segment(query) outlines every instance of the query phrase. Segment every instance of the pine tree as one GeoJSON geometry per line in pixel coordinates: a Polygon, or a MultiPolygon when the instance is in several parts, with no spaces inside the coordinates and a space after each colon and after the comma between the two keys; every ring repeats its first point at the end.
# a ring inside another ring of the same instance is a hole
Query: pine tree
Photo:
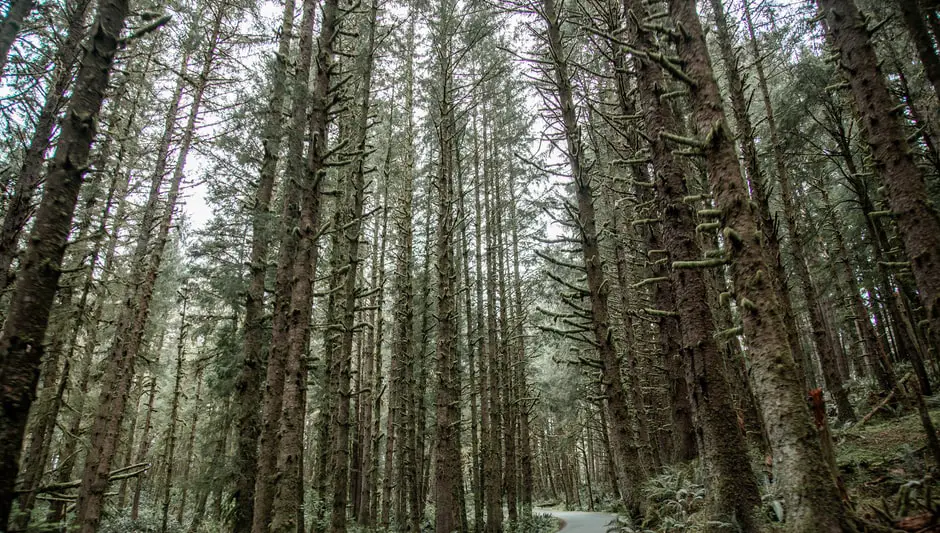
{"type": "MultiPolygon", "coordinates": [[[[73,92],[45,184],[43,197],[37,212],[10,306],[0,337],[0,382],[5,384],[0,402],[8,406],[3,411],[3,422],[0,434],[0,473],[5,480],[16,480],[23,434],[37,381],[50,310],[54,299],[70,227],[96,130],[95,122],[105,96],[115,55],[128,11],[128,2],[121,0],[111,0],[99,4],[88,50],[81,62],[73,92]]],[[[14,495],[12,483],[6,483],[0,489],[0,524],[7,524],[14,495]]],[[[5,25],[11,32],[15,35],[16,25],[5,25]]]]}

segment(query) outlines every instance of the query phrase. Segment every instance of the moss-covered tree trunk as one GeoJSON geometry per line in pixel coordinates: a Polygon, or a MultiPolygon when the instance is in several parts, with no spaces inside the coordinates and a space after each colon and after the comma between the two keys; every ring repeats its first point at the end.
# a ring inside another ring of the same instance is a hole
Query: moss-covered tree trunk
{"type": "Polygon", "coordinates": [[[845,515],[833,477],[821,454],[819,441],[812,424],[785,331],[771,280],[761,247],[762,237],[757,218],[750,205],[709,57],[704,34],[694,0],[669,0],[669,13],[674,22],[683,29],[674,37],[692,102],[692,122],[696,137],[691,143],[703,151],[708,175],[716,203],[722,211],[720,221],[730,257],[735,296],[741,315],[745,335],[748,340],[752,379],[767,429],[785,500],[787,528],[792,531],[842,532],[845,515]]]}
{"type": "MultiPolygon", "coordinates": [[[[696,227],[691,206],[683,200],[689,193],[683,177],[690,172],[676,157],[667,142],[666,136],[680,134],[680,122],[661,96],[669,90],[660,66],[648,58],[634,56],[633,68],[637,75],[637,89],[646,134],[649,138],[654,169],[653,187],[662,222],[662,245],[672,266],[668,273],[674,291],[681,335],[681,355],[684,359],[688,389],[704,447],[703,452],[705,463],[710,471],[709,482],[716,520],[725,521],[733,517],[745,531],[754,527],[754,509],[760,501],[755,477],[750,467],[743,433],[739,430],[721,355],[714,336],[715,326],[708,304],[707,288],[700,261],[703,257],[700,247],[695,241],[696,227]]],[[[654,50],[655,35],[636,24],[628,22],[628,36],[643,50],[654,50]]],[[[642,3],[626,1],[623,6],[641,19],[646,18],[646,11],[642,3]]]]}
{"type": "MultiPolygon", "coordinates": [[[[716,17],[717,36],[728,83],[728,89],[747,178],[757,210],[764,239],[764,249],[765,257],[773,275],[773,281],[781,308],[781,312],[794,361],[798,365],[805,388],[806,374],[813,368],[803,349],[787,282],[788,276],[783,266],[780,240],[775,217],[769,205],[770,195],[761,167],[755,142],[755,133],[749,110],[749,104],[741,71],[739,58],[733,45],[731,28],[724,10],[724,6],[720,0],[712,0],[711,5],[716,17]]],[[[751,36],[750,41],[752,54],[757,63],[762,58],[755,39],[751,36]]],[[[750,30],[750,7],[745,4],[746,21],[750,30]]]]}
{"type": "MultiPolygon", "coordinates": [[[[333,253],[341,252],[338,263],[343,273],[333,272],[337,282],[337,317],[340,323],[332,363],[329,369],[332,392],[335,396],[337,404],[331,431],[333,491],[330,533],[345,533],[348,495],[350,404],[350,373],[355,325],[357,276],[359,269],[359,252],[365,196],[365,157],[369,115],[371,107],[372,74],[375,40],[375,11],[371,11],[372,18],[368,23],[366,39],[359,58],[360,84],[354,105],[353,147],[356,154],[341,186],[343,193],[337,206],[334,227],[333,253]]],[[[332,39],[342,14],[337,12],[329,20],[333,25],[329,34],[321,33],[320,48],[326,45],[324,38],[328,35],[332,39]]],[[[318,57],[318,83],[321,69],[328,67],[318,57]]],[[[329,321],[332,329],[334,321],[329,321]]]]}
{"type": "Polygon", "coordinates": [[[269,242],[272,237],[270,205],[274,190],[282,140],[282,116],[287,90],[287,58],[289,54],[295,11],[295,0],[285,0],[271,84],[271,93],[262,136],[263,153],[259,179],[252,208],[251,239],[248,268],[249,280],[245,298],[242,359],[235,385],[236,431],[234,507],[231,522],[233,533],[248,533],[252,527],[258,466],[258,448],[262,422],[260,406],[263,400],[262,379],[266,374],[264,352],[264,299],[269,242]]]}

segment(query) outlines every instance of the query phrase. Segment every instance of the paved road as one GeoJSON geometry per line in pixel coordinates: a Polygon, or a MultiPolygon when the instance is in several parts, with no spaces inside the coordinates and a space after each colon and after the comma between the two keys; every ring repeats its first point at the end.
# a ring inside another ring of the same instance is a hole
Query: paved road
{"type": "Polygon", "coordinates": [[[547,513],[564,521],[565,525],[560,531],[560,533],[606,533],[612,522],[616,517],[612,514],[587,512],[565,511],[559,511],[544,509],[536,509],[535,512],[542,513],[547,513]]]}

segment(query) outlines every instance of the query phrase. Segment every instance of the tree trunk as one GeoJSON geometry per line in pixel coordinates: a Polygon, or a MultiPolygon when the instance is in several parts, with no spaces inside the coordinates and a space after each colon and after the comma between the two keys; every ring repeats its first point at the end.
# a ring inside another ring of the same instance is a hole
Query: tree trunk
{"type": "MultiPolygon", "coordinates": [[[[154,406],[156,395],[156,376],[151,375],[148,396],[147,408],[143,430],[137,455],[137,462],[141,462],[149,455],[150,447],[150,435],[152,428],[152,416],[154,412],[154,406]]],[[[131,513],[132,520],[137,520],[139,516],[140,499],[144,477],[137,475],[131,513]]],[[[161,334],[157,347],[157,356],[155,360],[158,364],[160,358],[166,333],[165,329],[161,334]]]]}
{"type": "MultiPolygon", "coordinates": [[[[333,246],[333,253],[338,254],[344,273],[334,272],[337,291],[337,315],[340,324],[339,331],[327,332],[338,337],[330,369],[331,389],[338,403],[335,409],[331,439],[333,487],[330,533],[346,533],[346,510],[348,497],[350,385],[350,374],[353,338],[355,332],[356,292],[360,242],[365,195],[365,157],[368,128],[368,117],[371,107],[372,73],[375,49],[376,6],[373,2],[370,12],[366,42],[360,56],[361,82],[355,105],[354,147],[356,154],[342,184],[343,194],[337,205],[333,246]]],[[[331,329],[335,327],[333,321],[328,320],[331,329]]],[[[321,62],[318,71],[325,67],[321,62]]],[[[325,45],[321,39],[321,48],[325,45]]]]}
{"type": "MultiPolygon", "coordinates": [[[[721,0],[711,0],[712,10],[716,13],[717,34],[727,78],[730,97],[745,169],[752,196],[757,206],[757,212],[765,244],[765,260],[770,268],[774,287],[778,297],[787,338],[805,388],[806,373],[811,364],[802,346],[787,282],[788,276],[782,262],[781,244],[776,219],[769,205],[770,196],[759,162],[754,129],[748,108],[749,104],[738,58],[733,45],[732,33],[721,0]]],[[[745,3],[745,21],[748,27],[752,54],[762,82],[767,85],[763,75],[762,56],[753,37],[749,5],[745,3]]]]}
{"type": "Polygon", "coordinates": [[[813,339],[823,372],[823,376],[830,393],[835,401],[839,418],[843,422],[855,422],[855,414],[838,373],[837,358],[832,342],[826,331],[825,323],[806,261],[802,232],[798,226],[792,188],[783,150],[776,125],[776,121],[766,77],[762,65],[761,55],[750,19],[749,6],[746,10],[746,17],[759,85],[766,114],[778,183],[780,187],[784,218],[786,224],[796,272],[805,299],[811,326],[813,339]]]}
{"type": "Polygon", "coordinates": [[[454,212],[455,179],[460,179],[454,167],[457,148],[456,104],[454,100],[453,72],[454,62],[452,26],[456,22],[451,11],[455,5],[441,0],[438,33],[434,36],[437,68],[441,75],[439,88],[437,138],[440,150],[435,187],[437,194],[437,232],[435,246],[435,269],[437,273],[437,306],[436,385],[435,443],[434,452],[435,484],[432,491],[435,504],[435,530],[439,532],[463,531],[461,500],[462,471],[459,443],[460,419],[460,383],[456,339],[458,331],[457,312],[457,276],[454,261],[454,236],[456,219],[454,212]]]}
{"type": "MultiPolygon", "coordinates": [[[[50,310],[55,296],[67,239],[90,151],[96,132],[95,122],[107,89],[111,70],[128,9],[127,0],[101,0],[88,51],[83,57],[69,105],[45,184],[43,197],[39,207],[6,319],[0,337],[0,379],[5,385],[0,395],[0,403],[6,406],[0,416],[0,479],[16,480],[22,440],[37,381],[50,310]]],[[[5,483],[0,488],[0,525],[6,527],[14,495],[12,483],[5,483]]],[[[11,44],[17,30],[13,27],[8,38],[11,44]]],[[[9,45],[6,50],[0,50],[4,63],[9,45]]]]}
{"type": "MultiPolygon", "coordinates": [[[[388,239],[389,180],[391,175],[392,142],[391,129],[393,114],[389,118],[389,127],[383,173],[383,184],[381,229],[377,231],[378,243],[378,253],[373,258],[375,301],[374,338],[372,344],[368,349],[372,350],[372,374],[370,398],[367,409],[371,412],[363,419],[369,422],[368,434],[363,443],[364,453],[363,463],[367,470],[363,476],[360,516],[360,523],[370,527],[374,525],[379,511],[378,503],[379,455],[382,437],[381,430],[381,408],[385,385],[383,370],[384,312],[386,274],[385,270],[386,250],[388,239]]],[[[392,467],[389,462],[387,468],[392,467]]]]}
{"type": "Polygon", "coordinates": [[[553,81],[558,94],[559,113],[566,139],[566,153],[573,179],[577,204],[577,227],[580,235],[583,260],[586,271],[594,340],[600,358],[603,388],[612,432],[611,438],[622,480],[621,488],[625,506],[632,512],[640,507],[639,487],[642,480],[638,465],[638,453],[632,438],[629,410],[621,375],[619,356],[614,343],[608,311],[608,288],[602,267],[595,218],[591,177],[582,168],[580,130],[576,118],[565,50],[562,45],[558,14],[553,0],[543,0],[542,14],[548,26],[548,46],[553,68],[553,81]]]}
{"type": "MultiPolygon", "coordinates": [[[[526,347],[525,340],[525,316],[523,308],[522,281],[520,272],[519,235],[519,221],[514,179],[510,179],[508,184],[510,204],[512,251],[512,263],[513,271],[512,282],[514,289],[514,335],[516,344],[515,357],[512,362],[515,372],[518,411],[517,416],[519,445],[520,493],[523,521],[532,517],[532,499],[533,481],[529,410],[531,403],[528,399],[526,347]]],[[[468,307],[468,325],[470,320],[468,307]]],[[[470,368],[474,367],[471,360],[470,368]]]]}
{"type": "MultiPolygon", "coordinates": [[[[704,255],[695,240],[696,228],[691,207],[684,199],[689,194],[683,177],[690,172],[676,159],[666,141],[666,136],[680,134],[680,121],[663,102],[662,95],[668,88],[660,67],[650,60],[635,56],[634,70],[637,74],[637,86],[647,134],[651,141],[652,164],[657,170],[653,179],[655,197],[662,217],[662,244],[672,265],[669,275],[674,291],[682,342],[681,353],[686,365],[686,381],[702,441],[705,465],[713,472],[710,476],[710,497],[714,503],[714,521],[737,521],[745,531],[754,528],[754,509],[760,502],[756,480],[750,468],[744,436],[738,427],[723,361],[714,336],[715,324],[708,303],[707,287],[700,262],[704,255]]],[[[654,50],[656,36],[632,23],[628,30],[642,50],[654,50]]],[[[624,5],[642,19],[646,17],[645,9],[638,3],[624,5]]]]}
{"type": "MultiPolygon", "coordinates": [[[[460,222],[460,246],[457,250],[460,255],[459,259],[463,285],[460,290],[464,293],[464,317],[466,325],[467,369],[470,410],[470,438],[471,442],[470,487],[473,496],[473,533],[481,533],[484,522],[483,510],[482,469],[480,446],[480,431],[478,402],[480,395],[477,386],[477,363],[482,355],[482,330],[477,323],[473,308],[473,292],[471,278],[470,248],[468,236],[468,224],[469,216],[465,199],[466,191],[462,180],[458,180],[456,197],[457,205],[457,218],[460,222]]],[[[478,171],[478,158],[474,151],[474,172],[478,171]]],[[[478,287],[483,281],[479,278],[474,279],[478,287]]],[[[479,250],[481,242],[475,241],[475,249],[479,250]]]]}
{"type": "Polygon", "coordinates": [[[274,189],[282,141],[282,116],[286,95],[287,58],[289,54],[295,8],[295,0],[285,0],[283,15],[273,73],[271,94],[262,135],[263,153],[259,181],[255,193],[252,217],[252,238],[249,259],[249,283],[246,295],[243,344],[243,358],[235,386],[236,406],[236,439],[234,505],[232,520],[232,533],[248,533],[252,527],[258,466],[258,443],[261,432],[261,408],[263,397],[261,381],[266,362],[263,353],[264,331],[264,289],[269,251],[268,243],[271,236],[270,205],[274,189]]]}
{"type": "MultiPolygon", "coordinates": [[[[267,532],[269,527],[284,532],[302,528],[297,515],[303,504],[302,481],[303,430],[306,401],[306,352],[312,308],[312,293],[318,255],[316,239],[320,224],[320,173],[326,142],[325,94],[318,70],[315,92],[306,98],[313,55],[313,23],[316,5],[308,1],[303,3],[299,52],[288,140],[285,201],[281,221],[281,242],[278,259],[272,342],[267,371],[263,411],[263,421],[256,487],[253,532],[267,532]],[[303,154],[305,128],[309,125],[311,142],[305,164],[303,154]],[[315,104],[307,121],[307,111],[310,100],[315,104]],[[277,483],[282,474],[284,483],[277,483]]],[[[333,29],[324,25],[321,38],[333,29]]],[[[285,9],[284,21],[290,16],[285,9]]]]}
{"type": "MultiPolygon", "coordinates": [[[[396,234],[395,259],[395,270],[393,276],[393,289],[396,297],[393,306],[394,326],[395,330],[391,355],[388,410],[386,430],[385,473],[382,486],[382,527],[390,528],[393,507],[392,490],[396,486],[399,495],[406,492],[406,480],[404,465],[404,453],[407,448],[407,433],[401,430],[405,422],[405,413],[410,410],[407,403],[408,378],[405,370],[409,367],[411,340],[413,336],[413,282],[412,277],[413,243],[412,215],[414,168],[414,88],[413,53],[415,26],[414,17],[410,16],[406,35],[405,78],[405,109],[406,117],[402,177],[402,181],[395,205],[394,225],[396,234]]],[[[396,520],[402,525],[408,521],[399,513],[396,520]]]]}
{"type": "MultiPolygon", "coordinates": [[[[329,60],[324,61],[323,54],[331,57],[335,27],[336,1],[327,2],[323,7],[324,23],[321,29],[315,87],[311,96],[310,134],[312,139],[305,168],[303,157],[303,138],[307,101],[303,96],[307,91],[313,47],[313,23],[316,4],[311,0],[304,0],[301,26],[299,60],[294,86],[293,116],[288,141],[287,179],[291,185],[287,188],[299,197],[299,211],[294,211],[296,218],[286,218],[281,224],[287,238],[297,239],[294,255],[279,257],[279,271],[282,259],[288,261],[291,278],[288,292],[278,294],[288,297],[286,324],[278,326],[279,317],[275,316],[275,335],[284,335],[282,343],[272,346],[271,358],[277,348],[286,352],[283,356],[284,369],[282,395],[276,447],[269,452],[276,457],[275,469],[262,480],[260,467],[258,484],[266,483],[265,493],[273,499],[271,504],[270,531],[292,533],[304,527],[297,514],[303,507],[302,472],[303,434],[306,405],[307,368],[306,355],[312,311],[313,286],[316,276],[321,204],[320,186],[328,142],[327,100],[331,75],[329,60]],[[297,237],[289,237],[298,228],[297,237]]],[[[266,523],[256,501],[254,531],[265,531],[266,523]]],[[[265,413],[265,428],[278,424],[265,413]]],[[[285,202],[285,206],[294,203],[293,199],[285,202]]]]}
{"type": "MultiPolygon", "coordinates": [[[[498,359],[499,355],[497,311],[497,271],[494,202],[491,192],[492,173],[489,150],[490,140],[487,134],[491,135],[486,110],[484,109],[482,131],[482,178],[483,201],[482,205],[485,221],[486,265],[487,272],[486,293],[486,377],[481,389],[485,396],[487,428],[484,450],[484,493],[486,513],[485,533],[498,533],[503,531],[502,447],[499,439],[502,423],[502,412],[500,404],[498,359]]],[[[479,190],[481,184],[477,182],[476,185],[479,190]]]]}
{"type": "Polygon", "coordinates": [[[180,313],[180,324],[178,332],[176,366],[174,387],[169,416],[169,425],[162,458],[166,464],[161,509],[161,533],[166,533],[168,525],[169,511],[171,500],[175,462],[175,454],[177,438],[177,427],[179,416],[180,397],[182,393],[182,383],[184,371],[186,340],[186,332],[188,328],[186,313],[189,301],[189,295],[184,288],[180,295],[182,305],[180,313]]]}
{"type": "MultiPolygon", "coordinates": [[[[119,438],[129,387],[134,375],[134,364],[142,342],[155,287],[176,209],[188,153],[193,141],[202,101],[216,55],[224,9],[219,9],[204,53],[202,70],[193,93],[190,112],[179,143],[177,159],[166,201],[151,251],[149,233],[156,211],[162,173],[155,173],[151,193],[142,223],[140,236],[133,255],[131,279],[134,283],[128,290],[117,319],[117,331],[105,373],[79,493],[77,522],[81,533],[93,533],[100,522],[111,464],[119,438]]],[[[174,115],[168,123],[167,130],[172,136],[174,115]]],[[[179,104],[177,100],[170,104],[171,109],[179,104]]]]}
{"type": "Polygon", "coordinates": [[[183,466],[182,479],[180,480],[181,492],[176,519],[178,524],[182,525],[186,504],[189,485],[190,472],[192,467],[196,434],[198,423],[201,399],[202,381],[202,374],[203,368],[197,368],[194,377],[196,384],[196,388],[194,402],[192,408],[192,416],[190,423],[189,434],[183,466]]]}
{"type": "Polygon", "coordinates": [[[918,4],[918,0],[896,0],[897,6],[901,13],[902,18],[917,52],[926,77],[932,85],[940,104],[940,59],[935,48],[926,24],[924,14],[918,4]]]}
{"type": "Polygon", "coordinates": [[[859,332],[868,359],[866,361],[882,389],[886,394],[890,393],[896,385],[896,378],[894,374],[892,365],[882,339],[877,335],[872,324],[871,316],[862,298],[858,281],[853,271],[848,251],[839,222],[835,214],[835,208],[829,200],[828,192],[823,189],[823,195],[824,205],[832,226],[836,255],[836,260],[847,287],[855,324],[859,332]]]}
{"type": "MultiPolygon", "coordinates": [[[[7,203],[0,232],[0,293],[14,280],[14,273],[10,272],[10,266],[16,254],[19,237],[33,211],[32,197],[41,180],[41,173],[46,153],[49,148],[59,112],[67,91],[73,81],[74,67],[80,45],[85,36],[84,27],[89,0],[80,0],[68,11],[69,23],[66,29],[66,37],[57,51],[50,85],[47,89],[46,97],[36,121],[29,145],[25,152],[13,195],[7,203]]],[[[8,11],[8,20],[15,10],[33,2],[30,0],[14,0],[8,11]]],[[[6,58],[6,51],[2,35],[0,38],[0,57],[6,58]]],[[[0,28],[0,35],[7,30],[7,20],[0,28]]],[[[0,63],[0,75],[4,67],[0,63]]]]}
{"type": "Polygon", "coordinates": [[[762,238],[757,219],[750,206],[714,76],[700,20],[693,0],[669,0],[669,11],[674,21],[684,29],[675,39],[678,53],[690,82],[689,88],[692,105],[692,121],[699,139],[694,143],[704,151],[706,167],[717,205],[722,210],[721,223],[730,255],[735,297],[741,312],[744,332],[749,341],[752,376],[776,461],[780,468],[780,481],[787,509],[787,528],[792,531],[841,532],[845,515],[833,477],[822,457],[789,346],[783,335],[785,331],[761,249],[762,238]]]}
{"type": "MultiPolygon", "coordinates": [[[[507,516],[511,528],[515,528],[518,517],[517,492],[518,487],[517,474],[515,437],[516,429],[516,413],[515,378],[510,361],[513,356],[513,344],[511,338],[508,310],[511,306],[511,299],[506,287],[506,256],[508,252],[504,236],[506,232],[503,222],[503,215],[505,200],[502,191],[502,176],[504,172],[500,167],[501,161],[495,160],[494,165],[496,172],[493,173],[495,214],[494,227],[497,251],[497,281],[499,292],[499,311],[500,335],[498,372],[501,379],[502,411],[503,426],[502,431],[502,442],[504,454],[503,471],[503,487],[506,498],[507,516]]],[[[502,132],[494,127],[494,147],[502,138],[495,136],[502,132]]],[[[513,178],[510,170],[509,179],[513,178]]],[[[496,149],[493,154],[499,154],[496,149]]]]}
{"type": "Polygon", "coordinates": [[[9,58],[9,52],[21,28],[23,22],[32,11],[34,6],[34,0],[12,0],[8,7],[7,12],[0,24],[0,72],[1,74],[9,58]]]}
{"type": "Polygon", "coordinates": [[[935,208],[930,205],[922,173],[916,165],[897,117],[892,113],[897,104],[889,92],[863,19],[853,0],[818,0],[819,9],[825,14],[828,36],[833,46],[840,54],[840,64],[844,71],[870,147],[875,168],[885,183],[889,206],[896,219],[906,254],[916,281],[920,299],[934,335],[940,330],[940,219],[935,208]]]}

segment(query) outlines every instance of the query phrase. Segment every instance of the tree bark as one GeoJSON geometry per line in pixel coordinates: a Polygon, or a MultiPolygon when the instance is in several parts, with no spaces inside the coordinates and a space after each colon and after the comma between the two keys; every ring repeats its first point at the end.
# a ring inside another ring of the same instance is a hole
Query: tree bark
{"type": "Polygon", "coordinates": [[[577,204],[577,226],[581,243],[583,262],[586,270],[594,340],[602,364],[601,375],[612,434],[611,438],[621,479],[621,490],[625,505],[631,511],[636,511],[640,505],[639,489],[642,479],[638,466],[638,453],[632,438],[629,409],[621,375],[619,356],[614,343],[609,316],[608,301],[608,285],[605,281],[598,240],[593,201],[591,178],[582,167],[582,148],[573,100],[571,82],[566,59],[567,54],[562,45],[559,17],[554,0],[544,0],[540,12],[547,25],[547,38],[552,66],[552,80],[558,93],[558,113],[566,139],[566,154],[573,179],[577,204]]]}
{"type": "Polygon", "coordinates": [[[865,23],[853,0],[818,0],[817,4],[825,16],[828,37],[832,45],[840,54],[840,65],[844,72],[870,148],[875,168],[885,183],[889,206],[896,219],[906,255],[910,262],[921,302],[934,335],[940,331],[940,217],[929,203],[923,175],[916,165],[897,117],[892,110],[897,104],[889,92],[865,23]]]}
{"type": "Polygon", "coordinates": [[[271,236],[270,205],[274,190],[282,140],[282,115],[286,96],[287,58],[289,54],[295,8],[295,0],[286,0],[284,8],[272,80],[271,96],[262,135],[263,153],[258,187],[255,192],[252,216],[252,238],[249,259],[249,284],[246,295],[242,360],[235,386],[236,406],[236,446],[235,465],[236,479],[233,497],[235,502],[232,519],[233,533],[248,533],[252,527],[258,466],[258,447],[262,421],[260,409],[263,399],[261,382],[266,363],[264,356],[264,289],[269,251],[268,243],[271,236]]]}
{"type": "MultiPolygon", "coordinates": [[[[128,9],[127,0],[101,0],[87,53],[83,57],[57,146],[46,180],[43,197],[39,207],[6,319],[0,337],[0,382],[5,384],[0,396],[0,404],[6,406],[0,414],[0,479],[16,480],[23,434],[36,387],[49,315],[55,295],[67,239],[90,151],[96,132],[95,122],[106,94],[111,70],[128,9]]],[[[14,495],[12,484],[6,483],[0,486],[0,526],[6,527],[14,495]]],[[[6,59],[5,49],[0,57],[6,59]]]]}
{"type": "MultiPolygon", "coordinates": [[[[10,271],[10,266],[17,252],[19,237],[33,211],[32,197],[41,180],[41,173],[46,153],[50,146],[55,125],[66,92],[72,83],[74,67],[79,47],[85,35],[84,23],[89,0],[79,0],[72,6],[67,6],[69,20],[64,41],[57,51],[50,85],[47,89],[45,100],[35,123],[35,128],[25,153],[13,195],[7,203],[0,232],[0,293],[14,280],[14,273],[10,271]]],[[[10,13],[31,2],[30,0],[15,0],[10,7],[10,13]]],[[[0,53],[4,58],[3,39],[0,36],[0,53]]],[[[6,30],[5,22],[0,33],[6,30]]],[[[0,64],[0,74],[4,68],[0,64]]]]}
{"type": "MultiPolygon", "coordinates": [[[[393,338],[390,368],[388,412],[386,423],[385,473],[382,485],[382,527],[390,528],[393,507],[392,490],[396,487],[399,495],[406,492],[406,478],[404,470],[404,453],[407,448],[407,433],[401,429],[405,422],[405,414],[409,408],[407,404],[407,382],[406,369],[409,365],[414,316],[412,268],[413,254],[413,235],[412,218],[414,167],[414,75],[413,54],[415,27],[414,17],[410,16],[406,34],[405,79],[405,109],[406,117],[404,138],[402,180],[395,204],[395,268],[393,276],[393,289],[395,296],[393,311],[395,333],[393,338]]],[[[396,520],[402,525],[408,521],[399,513],[396,520]]]]}
{"type": "MultiPolygon", "coordinates": [[[[765,241],[765,259],[771,270],[774,286],[778,297],[787,338],[805,388],[808,368],[812,366],[803,349],[787,282],[788,275],[783,266],[780,237],[777,228],[777,221],[769,205],[770,196],[761,168],[755,143],[755,133],[748,107],[748,102],[739,62],[732,40],[731,32],[721,0],[713,0],[711,6],[716,15],[717,35],[727,78],[730,97],[745,169],[752,196],[756,203],[761,228],[765,241]]],[[[749,33],[752,54],[762,82],[766,83],[763,73],[762,55],[753,36],[749,4],[745,3],[745,20],[749,33]]]]}
{"type": "Polygon", "coordinates": [[[932,85],[940,104],[940,60],[925,22],[925,17],[917,0],[896,0],[897,7],[900,11],[905,25],[916,50],[926,77],[932,85]]]}
{"type": "Polygon", "coordinates": [[[757,219],[750,206],[714,76],[700,20],[693,0],[669,0],[669,11],[672,18],[684,30],[675,37],[678,54],[688,79],[692,109],[692,121],[705,157],[706,168],[718,208],[722,210],[721,223],[730,255],[735,297],[741,312],[744,332],[749,341],[752,378],[767,428],[775,459],[780,468],[780,481],[787,508],[787,528],[792,531],[841,532],[845,515],[833,477],[821,455],[819,442],[812,424],[789,346],[783,335],[785,331],[761,249],[762,238],[757,219]]]}
{"type": "Polygon", "coordinates": [[[797,276],[805,299],[811,326],[813,339],[823,372],[825,382],[836,403],[839,419],[843,422],[854,422],[856,417],[838,372],[837,359],[831,339],[827,333],[822,312],[806,261],[802,232],[798,226],[792,188],[783,150],[777,127],[773,107],[760,53],[751,20],[749,7],[746,7],[746,18],[759,86],[766,114],[777,179],[780,187],[784,218],[789,236],[791,252],[797,276]]]}
{"type": "MultiPolygon", "coordinates": [[[[330,290],[338,289],[336,315],[339,320],[339,328],[326,334],[337,336],[333,345],[335,349],[329,371],[332,391],[336,400],[331,437],[333,488],[330,533],[345,533],[348,495],[350,404],[350,372],[355,324],[357,275],[360,261],[359,252],[365,196],[365,156],[368,131],[368,117],[371,107],[372,76],[375,48],[376,7],[373,2],[370,12],[366,41],[360,56],[361,79],[354,109],[353,145],[356,154],[341,186],[343,193],[336,210],[333,239],[333,253],[338,255],[339,265],[345,272],[334,271],[333,277],[337,285],[330,290]]],[[[333,321],[328,320],[330,329],[336,328],[333,321]]],[[[325,65],[319,63],[318,73],[325,65]]],[[[321,34],[321,48],[325,45],[321,34]]]]}
{"type": "MultiPolygon", "coordinates": [[[[274,472],[267,473],[272,477],[262,480],[259,469],[259,485],[263,480],[272,499],[270,531],[292,533],[304,526],[298,514],[303,508],[303,482],[302,478],[303,434],[306,406],[307,368],[306,355],[312,311],[313,288],[319,256],[317,238],[320,227],[321,198],[320,187],[328,143],[328,96],[331,74],[329,64],[322,59],[321,54],[332,55],[333,35],[335,29],[336,1],[323,4],[324,23],[321,29],[315,86],[310,98],[312,105],[310,128],[311,142],[305,169],[302,144],[308,99],[302,97],[307,92],[313,47],[313,25],[316,3],[311,0],[303,1],[300,41],[300,57],[294,82],[294,99],[292,122],[288,140],[287,179],[296,184],[287,188],[296,192],[300,202],[297,218],[284,220],[281,227],[291,234],[298,228],[296,251],[289,259],[291,271],[288,314],[284,326],[285,342],[271,347],[273,352],[279,346],[285,351],[283,384],[277,447],[269,453],[277,454],[274,472]]],[[[257,504],[254,531],[267,522],[260,522],[257,504]]],[[[265,427],[277,423],[265,416],[265,427]]],[[[275,335],[281,334],[277,324],[279,318],[275,316],[275,335]]]]}
{"type": "MultiPolygon", "coordinates": [[[[755,528],[754,509],[760,502],[756,479],[750,467],[743,433],[738,427],[723,361],[714,336],[715,323],[708,305],[708,295],[703,271],[700,266],[684,267],[678,265],[695,263],[703,258],[701,248],[695,241],[696,227],[691,207],[684,199],[689,193],[683,177],[690,172],[675,158],[665,136],[680,134],[680,121],[663,102],[662,94],[668,90],[661,68],[649,59],[635,56],[634,67],[645,129],[650,139],[653,166],[657,169],[653,181],[655,196],[662,220],[662,244],[672,265],[669,275],[674,292],[682,343],[680,353],[685,363],[687,386],[703,444],[703,457],[709,471],[710,497],[714,503],[714,521],[736,521],[745,531],[755,528]]],[[[642,50],[655,50],[655,36],[636,24],[629,23],[628,33],[642,50]]],[[[638,2],[624,2],[625,10],[632,10],[642,21],[646,16],[645,8],[638,2]]]]}
{"type": "Polygon", "coordinates": [[[12,0],[8,7],[7,13],[0,24],[0,72],[1,74],[9,58],[9,52],[21,28],[23,22],[32,11],[35,3],[34,0],[12,0]]]}

